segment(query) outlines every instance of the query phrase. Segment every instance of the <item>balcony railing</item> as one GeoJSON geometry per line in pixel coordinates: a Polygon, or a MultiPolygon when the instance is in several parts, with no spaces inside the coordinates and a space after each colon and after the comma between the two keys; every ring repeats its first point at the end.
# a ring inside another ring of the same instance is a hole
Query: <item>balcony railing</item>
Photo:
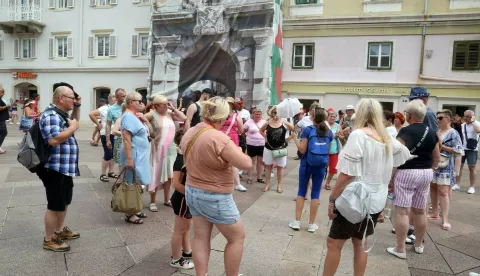
{"type": "Polygon", "coordinates": [[[42,11],[40,6],[32,4],[23,4],[19,5],[0,6],[0,22],[23,21],[34,21],[41,22],[42,18],[42,11]]]}

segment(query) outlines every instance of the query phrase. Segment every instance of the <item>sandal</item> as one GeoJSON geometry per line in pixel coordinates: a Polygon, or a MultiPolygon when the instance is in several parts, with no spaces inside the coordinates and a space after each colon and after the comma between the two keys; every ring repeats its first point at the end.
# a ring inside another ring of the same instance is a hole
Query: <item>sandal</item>
{"type": "Polygon", "coordinates": [[[149,210],[153,212],[158,212],[158,208],[155,203],[151,203],[149,206],[149,210]]]}
{"type": "Polygon", "coordinates": [[[100,178],[101,181],[104,182],[109,182],[109,178],[105,175],[101,175],[100,178]]]}
{"type": "Polygon", "coordinates": [[[164,202],[164,204],[165,206],[172,207],[171,201],[170,200],[166,202],[164,202]]]}
{"type": "Polygon", "coordinates": [[[118,175],[112,172],[107,174],[109,178],[118,178],[118,175]]]}
{"type": "Polygon", "coordinates": [[[128,223],[135,224],[142,224],[144,223],[142,219],[138,218],[136,220],[132,221],[130,219],[135,215],[130,215],[132,216],[125,215],[126,219],[125,217],[125,221],[128,223]]]}
{"type": "Polygon", "coordinates": [[[91,140],[90,145],[93,146],[97,147],[98,145],[98,144],[92,141],[91,140]]]}
{"type": "Polygon", "coordinates": [[[331,186],[330,185],[326,185],[325,188],[325,190],[331,190],[331,186]]]}
{"type": "Polygon", "coordinates": [[[261,191],[266,192],[271,189],[270,188],[270,187],[266,187],[261,191]]]}
{"type": "Polygon", "coordinates": [[[253,184],[253,181],[250,179],[248,179],[247,182],[247,184],[251,184],[249,185],[253,184]]]}
{"type": "Polygon", "coordinates": [[[147,218],[148,217],[145,213],[141,212],[138,213],[134,215],[138,216],[136,217],[143,218],[147,218]]]}
{"type": "Polygon", "coordinates": [[[433,216],[432,215],[428,216],[428,219],[431,220],[436,220],[440,219],[440,216],[433,216]]]}
{"type": "Polygon", "coordinates": [[[283,194],[283,189],[281,188],[277,188],[277,193],[281,194],[282,192],[283,194]]]}
{"type": "Polygon", "coordinates": [[[443,223],[442,226],[443,230],[448,231],[450,231],[452,226],[451,225],[450,223],[443,223]]]}
{"type": "Polygon", "coordinates": [[[256,181],[256,182],[261,183],[265,183],[265,182],[262,178],[258,178],[256,181]]]}

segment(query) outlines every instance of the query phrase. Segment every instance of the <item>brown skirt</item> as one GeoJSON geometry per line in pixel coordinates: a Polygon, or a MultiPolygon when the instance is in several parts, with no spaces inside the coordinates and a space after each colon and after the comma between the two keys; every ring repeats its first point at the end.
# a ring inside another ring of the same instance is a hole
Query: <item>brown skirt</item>
{"type": "MultiPolygon", "coordinates": [[[[367,219],[366,219],[359,223],[353,224],[344,217],[336,210],[334,211],[338,215],[333,219],[331,228],[328,236],[333,239],[342,239],[344,240],[352,238],[356,238],[363,241],[363,236],[367,223],[367,219]]],[[[379,213],[371,215],[374,225],[372,225],[371,220],[368,224],[368,228],[367,231],[366,236],[372,235],[376,226],[378,218],[381,212],[379,213]]]]}

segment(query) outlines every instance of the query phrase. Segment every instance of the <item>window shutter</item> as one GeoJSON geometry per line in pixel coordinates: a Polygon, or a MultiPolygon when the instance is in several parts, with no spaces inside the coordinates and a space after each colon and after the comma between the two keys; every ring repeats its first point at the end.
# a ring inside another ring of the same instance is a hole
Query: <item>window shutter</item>
{"type": "Polygon", "coordinates": [[[131,2],[136,3],[140,3],[140,0],[134,0],[131,2]]]}
{"type": "Polygon", "coordinates": [[[69,8],[73,8],[74,6],[74,0],[67,0],[67,7],[69,8]]]}
{"type": "Polygon", "coordinates": [[[9,0],[9,6],[15,6],[15,0],[9,0]]]}
{"type": "Polygon", "coordinates": [[[456,69],[464,69],[466,68],[467,50],[467,43],[463,42],[456,42],[454,46],[454,53],[453,68],[456,69]]]}
{"type": "Polygon", "coordinates": [[[40,0],[34,0],[33,3],[35,5],[38,7],[42,6],[40,4],[40,0]]]}
{"type": "Polygon", "coordinates": [[[470,69],[479,69],[480,67],[480,42],[470,42],[468,45],[468,51],[467,68],[470,69]]]}
{"type": "Polygon", "coordinates": [[[55,38],[51,37],[50,39],[49,37],[49,59],[54,58],[54,52],[55,38]]]}
{"type": "Polygon", "coordinates": [[[116,50],[117,36],[111,35],[109,37],[109,56],[114,57],[116,56],[116,50]]]}
{"type": "Polygon", "coordinates": [[[19,39],[15,39],[14,42],[14,58],[19,59],[20,57],[20,41],[19,39]]]}
{"type": "Polygon", "coordinates": [[[117,5],[117,0],[111,0],[109,1],[110,5],[117,5]]]}
{"type": "Polygon", "coordinates": [[[97,5],[97,1],[95,0],[90,0],[90,6],[93,7],[97,5]]]}
{"type": "Polygon", "coordinates": [[[73,58],[73,38],[71,37],[67,37],[67,57],[69,58],[73,58]]]}
{"type": "Polygon", "coordinates": [[[31,41],[31,49],[30,58],[37,58],[37,40],[36,38],[32,38],[31,41]]]}
{"type": "Polygon", "coordinates": [[[95,40],[93,36],[90,36],[88,39],[88,57],[90,58],[94,57],[94,50],[95,44],[94,46],[95,40]]]}
{"type": "Polygon", "coordinates": [[[139,54],[139,35],[137,34],[133,34],[132,37],[132,55],[133,57],[137,57],[139,54]]]}
{"type": "Polygon", "coordinates": [[[3,44],[4,46],[3,41],[4,40],[0,40],[0,59],[3,59],[4,54],[3,53],[4,49],[3,44]]]}
{"type": "Polygon", "coordinates": [[[55,2],[57,1],[53,0],[49,0],[49,7],[50,9],[54,9],[55,7],[55,2]]]}

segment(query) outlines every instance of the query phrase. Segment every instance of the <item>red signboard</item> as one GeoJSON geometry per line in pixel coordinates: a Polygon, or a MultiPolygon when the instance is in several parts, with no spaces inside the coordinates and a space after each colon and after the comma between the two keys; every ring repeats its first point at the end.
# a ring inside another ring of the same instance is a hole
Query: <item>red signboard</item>
{"type": "Polygon", "coordinates": [[[13,78],[16,79],[20,78],[29,79],[35,79],[37,76],[37,74],[29,72],[13,72],[12,75],[13,78]]]}

